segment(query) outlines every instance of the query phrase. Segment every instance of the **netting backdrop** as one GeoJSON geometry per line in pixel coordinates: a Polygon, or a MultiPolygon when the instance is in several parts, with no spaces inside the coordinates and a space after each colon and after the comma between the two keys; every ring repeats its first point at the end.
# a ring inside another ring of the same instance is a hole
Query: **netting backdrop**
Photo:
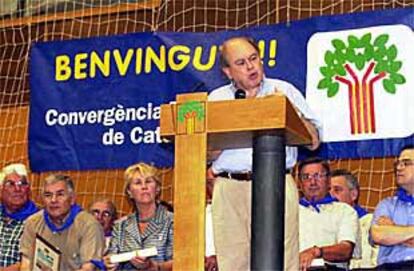
{"type": "MultiPolygon", "coordinates": [[[[29,92],[28,52],[32,43],[38,41],[55,41],[146,31],[207,32],[286,22],[316,16],[338,14],[414,6],[413,0],[258,0],[89,0],[0,0],[0,167],[11,162],[20,162],[28,164],[27,145],[29,92]]],[[[392,164],[396,157],[351,160],[336,160],[331,162],[333,168],[345,168],[350,170],[359,178],[361,186],[360,204],[372,211],[380,199],[390,195],[396,190],[392,164]]],[[[96,198],[107,197],[115,202],[122,215],[129,212],[130,208],[123,194],[123,169],[113,170],[58,172],[70,175],[74,179],[79,203],[85,207],[96,198]]],[[[31,174],[33,199],[41,205],[40,188],[44,178],[52,172],[38,174],[31,174]]],[[[173,172],[169,171],[163,179],[162,199],[172,203],[173,193],[173,172]]]]}

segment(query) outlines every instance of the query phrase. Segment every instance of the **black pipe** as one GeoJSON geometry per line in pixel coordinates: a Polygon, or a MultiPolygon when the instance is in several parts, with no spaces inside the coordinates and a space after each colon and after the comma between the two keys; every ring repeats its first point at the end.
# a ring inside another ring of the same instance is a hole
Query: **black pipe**
{"type": "Polygon", "coordinates": [[[285,186],[285,139],[283,135],[267,134],[257,134],[253,140],[253,181],[252,196],[251,257],[251,270],[284,270],[284,248],[285,186]]]}

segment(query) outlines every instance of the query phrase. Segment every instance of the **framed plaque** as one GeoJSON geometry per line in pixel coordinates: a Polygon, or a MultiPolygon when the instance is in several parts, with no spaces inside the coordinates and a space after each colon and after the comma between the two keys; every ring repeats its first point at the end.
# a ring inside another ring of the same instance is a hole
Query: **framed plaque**
{"type": "Polygon", "coordinates": [[[33,271],[59,271],[59,267],[61,258],[61,252],[42,237],[36,233],[35,248],[33,264],[33,271]]]}

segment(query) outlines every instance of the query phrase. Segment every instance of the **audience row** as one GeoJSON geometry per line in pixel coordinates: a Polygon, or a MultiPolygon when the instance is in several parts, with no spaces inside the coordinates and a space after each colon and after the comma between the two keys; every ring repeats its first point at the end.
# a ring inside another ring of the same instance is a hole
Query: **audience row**
{"type": "MultiPolygon", "coordinates": [[[[41,269],[45,259],[49,260],[48,264],[53,265],[53,255],[38,255],[47,252],[39,250],[39,242],[45,244],[48,249],[60,254],[59,270],[172,270],[173,252],[173,214],[160,202],[161,180],[162,171],[145,163],[138,163],[127,168],[124,175],[124,193],[134,209],[134,213],[118,219],[115,204],[107,199],[97,199],[85,211],[76,202],[76,195],[73,181],[69,176],[52,174],[43,181],[42,198],[44,208],[40,210],[30,198],[31,190],[26,167],[22,164],[11,164],[3,168],[0,174],[1,191],[0,222],[0,270],[33,270],[34,265],[41,269]]],[[[358,204],[359,186],[357,179],[349,171],[340,169],[331,171],[329,164],[320,158],[310,158],[298,163],[298,183],[302,196],[299,200],[299,244],[298,257],[300,270],[346,270],[350,269],[403,270],[414,270],[414,146],[404,148],[395,164],[395,171],[398,189],[395,195],[381,201],[372,215],[358,204]]],[[[213,236],[211,232],[207,236],[208,252],[206,259],[206,270],[218,270],[217,260],[214,247],[213,236]]],[[[207,176],[208,195],[212,194],[215,176],[207,176]]],[[[207,216],[207,228],[212,232],[211,217],[207,216]]],[[[207,204],[207,215],[211,212],[207,204]]],[[[291,230],[288,224],[285,231],[291,230]]]]}

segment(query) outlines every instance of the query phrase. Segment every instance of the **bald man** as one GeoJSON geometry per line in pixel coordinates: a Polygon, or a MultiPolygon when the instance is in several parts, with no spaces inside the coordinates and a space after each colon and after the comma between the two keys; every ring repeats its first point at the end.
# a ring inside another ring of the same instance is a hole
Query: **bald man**
{"type": "MultiPolygon", "coordinates": [[[[220,271],[233,270],[250,270],[251,205],[251,196],[252,148],[244,148],[240,149],[227,149],[219,153],[209,169],[209,174],[213,175],[216,179],[213,196],[212,206],[214,237],[220,271]]],[[[319,146],[319,139],[316,119],[307,104],[301,93],[291,84],[281,80],[266,78],[258,48],[255,42],[247,37],[234,37],[225,41],[221,48],[221,64],[223,72],[229,80],[229,84],[212,91],[209,96],[210,101],[235,99],[241,93],[243,97],[249,99],[278,93],[287,97],[291,103],[295,106],[312,135],[312,143],[308,148],[315,149],[319,146]]],[[[286,209],[285,224],[289,225],[285,232],[285,270],[298,270],[298,192],[290,171],[296,162],[297,156],[297,148],[288,146],[286,150],[286,209]]]]}

